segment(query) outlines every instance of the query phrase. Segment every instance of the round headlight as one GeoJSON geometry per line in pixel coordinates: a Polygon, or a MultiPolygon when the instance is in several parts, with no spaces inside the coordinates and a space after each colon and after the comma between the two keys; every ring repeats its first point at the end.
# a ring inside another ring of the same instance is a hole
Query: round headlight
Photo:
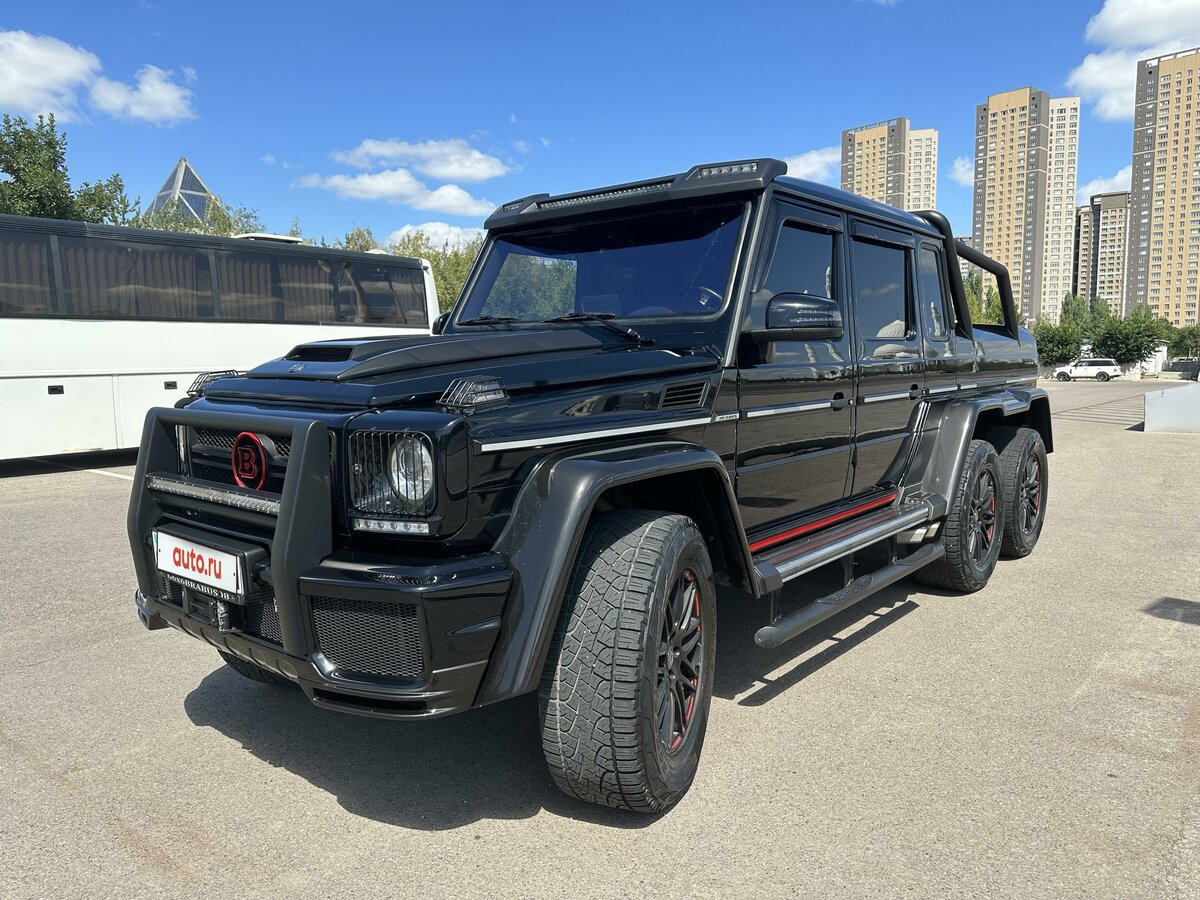
{"type": "Polygon", "coordinates": [[[413,436],[405,436],[396,442],[389,456],[387,472],[390,483],[398,495],[410,502],[419,502],[428,498],[433,486],[433,462],[430,453],[425,444],[420,438],[413,436]]]}

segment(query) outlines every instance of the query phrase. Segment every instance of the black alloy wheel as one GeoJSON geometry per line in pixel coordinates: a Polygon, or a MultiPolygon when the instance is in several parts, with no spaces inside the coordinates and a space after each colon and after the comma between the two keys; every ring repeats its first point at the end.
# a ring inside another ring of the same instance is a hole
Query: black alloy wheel
{"type": "Polygon", "coordinates": [[[658,653],[657,683],[655,689],[655,719],[661,744],[670,753],[676,752],[682,744],[691,724],[700,693],[701,680],[704,674],[702,612],[696,574],[689,568],[682,571],[672,587],[670,598],[663,617],[658,653]]]}
{"type": "Polygon", "coordinates": [[[1025,427],[1001,427],[992,429],[988,436],[999,450],[1001,496],[1005,510],[1002,540],[1002,555],[1019,558],[1029,555],[1037,544],[1046,516],[1048,477],[1048,456],[1041,435],[1035,430],[1025,427]]]}
{"type": "Polygon", "coordinates": [[[966,593],[977,591],[986,585],[998,561],[1005,519],[1005,507],[1002,499],[1000,461],[993,444],[977,438],[969,443],[963,460],[961,474],[939,537],[945,548],[945,555],[916,572],[917,579],[925,584],[966,593]]]}

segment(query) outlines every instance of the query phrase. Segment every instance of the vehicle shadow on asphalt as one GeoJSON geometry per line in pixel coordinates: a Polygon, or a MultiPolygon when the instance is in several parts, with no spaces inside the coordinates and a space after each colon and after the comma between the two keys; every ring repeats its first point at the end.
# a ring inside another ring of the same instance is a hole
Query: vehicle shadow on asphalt
{"type": "Polygon", "coordinates": [[[1143,608],[1144,612],[1161,619],[1196,625],[1200,625],[1200,602],[1180,598],[1164,596],[1143,608]]]}
{"type": "Polygon", "coordinates": [[[137,459],[138,450],[113,450],[61,455],[48,458],[22,458],[0,461],[0,478],[62,473],[62,471],[116,468],[135,466],[137,459]]]}
{"type": "MultiPolygon", "coordinates": [[[[763,705],[919,608],[910,595],[917,593],[939,596],[944,592],[906,579],[843,611],[779,647],[767,650],[754,645],[754,633],[766,623],[766,603],[741,594],[723,597],[719,613],[719,633],[714,693],[723,699],[734,700],[745,707],[763,705]],[[769,676],[793,660],[798,662],[780,675],[769,676]],[[861,626],[846,634],[841,633],[856,626],[861,626]],[[821,644],[828,644],[813,653],[821,644]]],[[[814,597],[785,597],[785,612],[814,597]]]]}
{"type": "Polygon", "coordinates": [[[416,722],[392,722],[317,709],[296,688],[255,684],[223,666],[204,678],[185,700],[185,711],[195,725],[216,729],[262,761],[290,772],[334,796],[347,812],[390,825],[433,831],[459,828],[484,819],[518,819],[532,817],[543,809],[561,816],[615,828],[643,828],[659,817],[619,812],[585,804],[563,795],[551,781],[544,761],[538,732],[536,695],[528,695],[444,719],[416,722]]]}

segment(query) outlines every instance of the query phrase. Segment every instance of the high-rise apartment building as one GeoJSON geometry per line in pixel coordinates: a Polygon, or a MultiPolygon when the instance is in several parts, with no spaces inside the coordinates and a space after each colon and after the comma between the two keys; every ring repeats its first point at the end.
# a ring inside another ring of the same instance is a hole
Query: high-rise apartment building
{"type": "Polygon", "coordinates": [[[1196,82],[1200,74],[1200,48],[1139,61],[1137,73],[1125,299],[1125,310],[1144,302],[1152,312],[1178,326],[1199,324],[1198,307],[1200,300],[1200,139],[1200,91],[1196,82]]]}
{"type": "Polygon", "coordinates": [[[904,209],[932,209],[936,207],[937,133],[934,129],[910,129],[908,118],[901,117],[843,131],[841,147],[841,188],[859,195],[904,209]]]}
{"type": "Polygon", "coordinates": [[[906,150],[906,199],[904,208],[910,210],[932,210],[937,208],[937,183],[938,133],[936,129],[909,129],[906,150]]]}
{"type": "Polygon", "coordinates": [[[990,96],[976,111],[975,186],[973,228],[975,247],[1008,267],[1018,308],[1027,318],[1057,321],[1062,296],[1071,288],[1074,256],[1075,204],[1079,123],[1079,98],[1052,99],[1045,92],[1029,87],[990,96]]]}
{"type": "Polygon", "coordinates": [[[1117,316],[1126,312],[1126,268],[1128,232],[1129,192],[1121,191],[1094,195],[1086,206],[1079,206],[1076,213],[1075,262],[1072,291],[1078,295],[1090,299],[1102,299],[1117,316]]]}
{"type": "Polygon", "coordinates": [[[1090,300],[1094,295],[1095,290],[1094,275],[1094,239],[1098,224],[1095,218],[1096,209],[1091,202],[1085,205],[1078,206],[1076,210],[1074,246],[1074,257],[1071,293],[1090,300]]]}

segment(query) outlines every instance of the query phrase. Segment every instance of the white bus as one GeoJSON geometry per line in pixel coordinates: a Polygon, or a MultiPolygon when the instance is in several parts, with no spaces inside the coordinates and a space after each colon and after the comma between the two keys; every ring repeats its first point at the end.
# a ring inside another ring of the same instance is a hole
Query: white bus
{"type": "Polygon", "coordinates": [[[221,238],[0,215],[0,459],[137,447],[148,408],[173,405],[200,374],[217,370],[246,370],[310,340],[398,333],[428,334],[439,307],[429,262],[425,260],[287,244],[273,241],[221,238]]]}

